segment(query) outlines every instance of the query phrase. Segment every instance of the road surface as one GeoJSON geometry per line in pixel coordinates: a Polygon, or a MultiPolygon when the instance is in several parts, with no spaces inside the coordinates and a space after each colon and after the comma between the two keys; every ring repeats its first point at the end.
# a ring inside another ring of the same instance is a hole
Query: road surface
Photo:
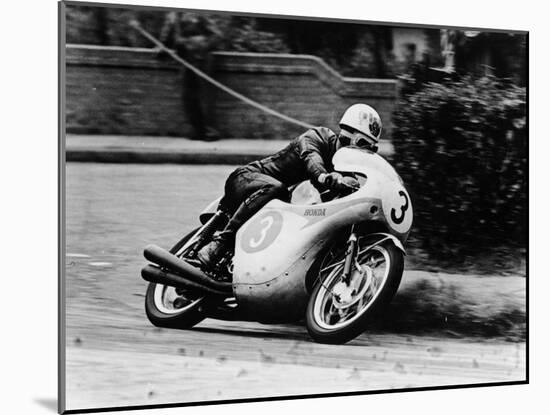
{"type": "Polygon", "coordinates": [[[206,320],[192,330],[182,331],[155,328],[147,321],[143,307],[146,284],[138,275],[143,264],[142,248],[152,242],[167,248],[196,224],[196,214],[222,191],[224,179],[235,167],[222,165],[210,166],[68,163],[66,178],[66,409],[78,409],[281,396],[525,380],[525,342],[438,337],[382,332],[365,334],[344,346],[323,345],[312,343],[303,325],[274,325],[206,320]]]}

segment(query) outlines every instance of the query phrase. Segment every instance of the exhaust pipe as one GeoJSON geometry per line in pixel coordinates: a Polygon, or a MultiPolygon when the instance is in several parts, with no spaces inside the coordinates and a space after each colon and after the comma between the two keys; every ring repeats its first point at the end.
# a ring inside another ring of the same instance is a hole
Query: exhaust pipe
{"type": "Polygon", "coordinates": [[[189,280],[202,286],[205,286],[217,291],[231,293],[232,291],[232,283],[220,282],[213,280],[207,276],[199,269],[191,265],[165,250],[155,245],[148,245],[144,251],[144,257],[148,260],[179,275],[183,278],[189,280]]]}
{"type": "Polygon", "coordinates": [[[149,282],[185,289],[191,289],[204,292],[215,295],[227,296],[231,292],[216,290],[188,280],[183,277],[168,271],[164,271],[157,267],[152,265],[147,265],[142,269],[141,274],[143,279],[149,282]]]}

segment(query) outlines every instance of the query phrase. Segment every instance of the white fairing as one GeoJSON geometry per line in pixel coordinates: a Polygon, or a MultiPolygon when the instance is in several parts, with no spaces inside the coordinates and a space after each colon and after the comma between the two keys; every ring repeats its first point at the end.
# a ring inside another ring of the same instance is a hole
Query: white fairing
{"type": "Polygon", "coordinates": [[[401,182],[400,178],[392,166],[382,157],[376,153],[364,150],[361,150],[353,148],[343,147],[337,151],[332,160],[336,171],[343,172],[363,173],[367,176],[373,175],[378,176],[384,176],[388,180],[401,182]]]}
{"type": "Polygon", "coordinates": [[[336,170],[342,172],[351,172],[364,174],[367,178],[367,186],[355,194],[364,190],[370,194],[378,194],[382,201],[385,218],[390,229],[399,234],[404,234],[408,232],[412,225],[413,215],[413,211],[409,195],[404,186],[400,177],[392,166],[382,157],[375,153],[349,148],[342,148],[334,155],[333,162],[336,170]]]}
{"type": "Polygon", "coordinates": [[[345,226],[370,220],[385,223],[389,232],[403,242],[406,238],[412,224],[412,207],[409,196],[398,175],[388,162],[374,153],[350,148],[342,148],[334,155],[333,162],[336,171],[358,173],[368,178],[361,188],[349,196],[323,203],[298,205],[272,200],[240,228],[236,237],[233,280],[235,295],[243,305],[247,303],[259,311],[275,316],[289,315],[291,309],[300,312],[300,304],[306,301],[305,276],[319,251],[345,226]]]}

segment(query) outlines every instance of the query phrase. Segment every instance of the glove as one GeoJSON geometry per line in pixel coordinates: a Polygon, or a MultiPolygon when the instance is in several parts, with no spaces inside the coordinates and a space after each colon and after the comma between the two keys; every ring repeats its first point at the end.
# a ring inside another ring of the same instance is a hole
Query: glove
{"type": "Polygon", "coordinates": [[[333,172],[329,174],[324,173],[319,176],[318,180],[322,185],[331,190],[340,191],[345,191],[356,190],[360,188],[360,184],[355,178],[347,176],[343,176],[339,173],[333,172]]]}
{"type": "Polygon", "coordinates": [[[360,188],[360,184],[358,180],[353,177],[346,176],[342,178],[342,180],[341,184],[345,189],[354,191],[359,189],[360,188]]]}
{"type": "Polygon", "coordinates": [[[331,190],[338,190],[339,186],[342,181],[343,177],[340,173],[334,172],[330,173],[323,173],[318,176],[318,182],[325,187],[331,190]]]}

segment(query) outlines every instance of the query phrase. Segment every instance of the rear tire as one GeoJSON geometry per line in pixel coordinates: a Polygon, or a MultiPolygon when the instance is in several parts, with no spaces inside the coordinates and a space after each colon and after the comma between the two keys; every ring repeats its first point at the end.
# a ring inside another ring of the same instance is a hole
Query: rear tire
{"type": "MultiPolygon", "coordinates": [[[[335,299],[334,288],[340,279],[338,273],[338,265],[316,285],[310,297],[306,312],[306,323],[309,334],[316,342],[332,344],[343,344],[353,339],[364,332],[370,322],[390,303],[396,292],[400,283],[403,271],[404,255],[393,243],[387,242],[373,248],[367,252],[375,250],[384,258],[387,265],[381,286],[377,287],[372,299],[362,308],[347,320],[332,322],[332,316],[345,307],[335,299]]],[[[364,295],[369,292],[368,286],[364,295]]]]}
{"type": "MultiPolygon", "coordinates": [[[[176,297],[176,301],[184,302],[183,297],[177,295],[174,288],[160,284],[154,283],[149,283],[146,293],[145,300],[145,308],[146,314],[150,322],[157,327],[187,329],[192,327],[205,319],[205,315],[202,310],[203,305],[207,299],[206,296],[195,296],[189,299],[189,303],[182,306],[180,311],[174,307],[170,308],[166,297],[172,296],[176,297]]],[[[185,236],[175,245],[170,249],[170,253],[174,254],[201,228],[197,228],[185,236]]]]}

